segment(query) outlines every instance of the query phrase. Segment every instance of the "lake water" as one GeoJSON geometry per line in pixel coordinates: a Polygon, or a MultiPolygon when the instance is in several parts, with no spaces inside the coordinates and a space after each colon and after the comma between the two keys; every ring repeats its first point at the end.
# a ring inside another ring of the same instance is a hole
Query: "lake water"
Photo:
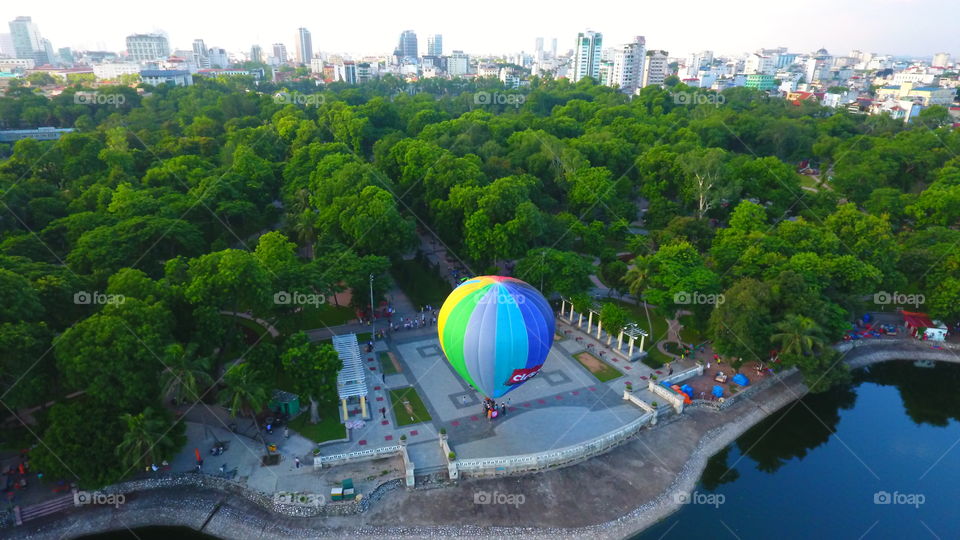
{"type": "Polygon", "coordinates": [[[820,539],[849,538],[960,538],[960,366],[938,363],[935,368],[919,368],[908,362],[889,362],[854,372],[852,383],[819,395],[808,395],[761,422],[712,459],[687,506],[635,538],[641,540],[665,538],[820,539]]]}

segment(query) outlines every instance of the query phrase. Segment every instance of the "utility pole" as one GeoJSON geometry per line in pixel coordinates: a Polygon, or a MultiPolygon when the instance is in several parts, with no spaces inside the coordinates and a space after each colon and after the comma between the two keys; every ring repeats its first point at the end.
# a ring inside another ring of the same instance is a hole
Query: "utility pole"
{"type": "Polygon", "coordinates": [[[374,312],[374,306],[373,285],[374,275],[371,273],[369,276],[370,296],[370,300],[371,310],[370,314],[371,328],[371,333],[373,338],[375,338],[374,312]]]}

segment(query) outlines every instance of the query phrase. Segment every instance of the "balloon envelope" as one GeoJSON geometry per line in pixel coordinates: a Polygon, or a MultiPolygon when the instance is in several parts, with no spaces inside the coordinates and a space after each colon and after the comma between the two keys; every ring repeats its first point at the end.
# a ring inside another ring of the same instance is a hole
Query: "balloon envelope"
{"type": "Polygon", "coordinates": [[[540,370],[552,345],[555,327],[552,309],[545,298],[532,286],[515,278],[496,276],[480,276],[463,281],[445,300],[438,317],[438,330],[441,347],[451,365],[465,381],[486,397],[498,398],[517,388],[540,370]]]}

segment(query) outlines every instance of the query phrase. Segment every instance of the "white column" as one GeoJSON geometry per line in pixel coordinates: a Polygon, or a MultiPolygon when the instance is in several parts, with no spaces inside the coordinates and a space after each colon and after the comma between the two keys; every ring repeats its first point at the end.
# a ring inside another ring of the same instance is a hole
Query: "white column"
{"type": "Polygon", "coordinates": [[[632,358],[632,357],[634,346],[635,337],[630,335],[629,340],[629,349],[628,358],[632,358]]]}
{"type": "Polygon", "coordinates": [[[622,341],[623,335],[623,331],[622,329],[619,333],[618,338],[618,351],[622,349],[622,341]]]}
{"type": "Polygon", "coordinates": [[[588,335],[591,331],[592,327],[592,321],[593,313],[591,310],[588,315],[588,326],[587,331],[588,335]]]}
{"type": "Polygon", "coordinates": [[[645,335],[641,335],[641,339],[640,348],[642,351],[644,347],[645,335]]]}
{"type": "Polygon", "coordinates": [[[579,329],[580,328],[582,327],[582,313],[579,313],[577,325],[579,329]]]}
{"type": "Polygon", "coordinates": [[[602,321],[599,321],[598,319],[597,338],[599,340],[601,336],[602,321]]]}

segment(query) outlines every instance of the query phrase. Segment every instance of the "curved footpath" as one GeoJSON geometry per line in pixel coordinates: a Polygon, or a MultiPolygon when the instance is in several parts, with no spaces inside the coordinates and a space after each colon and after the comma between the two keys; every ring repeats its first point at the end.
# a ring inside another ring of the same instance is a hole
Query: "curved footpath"
{"type": "MultiPolygon", "coordinates": [[[[773,412],[796,401],[807,392],[800,375],[795,373],[722,411],[696,407],[687,409],[683,415],[641,434],[609,452],[576,465],[529,476],[478,480],[463,480],[454,488],[390,492],[362,514],[342,517],[298,518],[275,514],[241,496],[203,488],[159,488],[131,495],[120,508],[101,506],[73,510],[5,532],[16,538],[53,538],[72,537],[104,531],[157,525],[190,527],[224,538],[300,538],[329,536],[367,538],[387,538],[441,536],[558,538],[571,537],[626,538],[679,510],[679,494],[693,491],[709,458],[773,412]],[[525,497],[522,505],[475,504],[474,495],[483,492],[525,497]]],[[[894,359],[925,359],[960,363],[958,350],[930,348],[926,343],[879,341],[856,347],[842,345],[848,365],[858,367],[894,359]]]]}

